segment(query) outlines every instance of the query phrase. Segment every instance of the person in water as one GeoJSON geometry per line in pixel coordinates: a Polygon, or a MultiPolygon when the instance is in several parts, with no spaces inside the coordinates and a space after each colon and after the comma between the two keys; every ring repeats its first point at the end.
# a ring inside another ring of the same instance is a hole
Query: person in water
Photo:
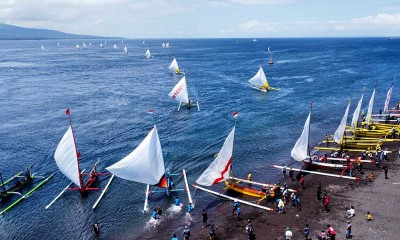
{"type": "Polygon", "coordinates": [[[175,200],[175,204],[176,206],[180,206],[180,202],[179,197],[176,197],[175,200]]]}
{"type": "Polygon", "coordinates": [[[94,232],[96,236],[99,235],[99,226],[97,221],[96,220],[92,226],[94,231],[94,232]]]}

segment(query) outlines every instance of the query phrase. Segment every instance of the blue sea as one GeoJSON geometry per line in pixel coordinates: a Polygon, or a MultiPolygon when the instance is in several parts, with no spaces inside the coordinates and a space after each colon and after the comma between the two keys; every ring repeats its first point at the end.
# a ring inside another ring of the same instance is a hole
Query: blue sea
{"type": "MultiPolygon", "coordinates": [[[[174,172],[187,171],[189,183],[193,183],[212,161],[235,123],[231,113],[238,111],[233,158],[233,168],[237,177],[244,177],[251,171],[255,181],[272,183],[280,180],[280,172],[272,168],[272,164],[294,164],[289,152],[300,135],[312,101],[313,109],[310,144],[315,145],[323,139],[326,133],[334,134],[349,100],[353,100],[349,111],[353,112],[365,86],[363,107],[365,111],[374,87],[376,88],[375,112],[382,108],[389,88],[394,83],[391,106],[399,99],[400,88],[393,76],[399,74],[400,40],[381,38],[305,38],[301,39],[258,39],[257,43],[249,39],[159,39],[131,40],[109,39],[102,49],[98,45],[105,40],[89,40],[0,41],[0,172],[7,179],[34,162],[33,173],[42,176],[55,175],[52,179],[28,198],[0,217],[0,239],[93,239],[92,223],[96,220],[100,222],[102,239],[150,239],[149,231],[168,236],[185,225],[184,208],[178,213],[170,212],[168,228],[148,228],[150,213],[143,214],[142,209],[145,196],[145,185],[115,178],[97,210],[91,208],[100,191],[90,192],[87,197],[81,197],[78,192],[69,191],[48,210],[44,207],[70,182],[58,169],[52,156],[69,123],[65,111],[69,106],[78,148],[82,156],[80,160],[81,168],[89,169],[99,160],[101,170],[125,157],[141,142],[153,125],[157,125],[166,165],[174,172]],[[186,75],[190,98],[199,100],[201,110],[183,108],[177,112],[178,103],[167,96],[180,77],[170,74],[168,67],[174,57],[186,75]],[[264,93],[251,88],[247,81],[257,73],[259,66],[263,67],[270,85],[281,90],[264,93]],[[274,64],[268,64],[267,47],[273,52],[274,64]],[[155,58],[145,59],[145,52],[148,47],[155,58]],[[87,48],[78,50],[75,46],[86,42],[87,48]],[[171,47],[167,49],[160,46],[168,41],[171,47]],[[129,54],[122,53],[123,46],[127,46],[129,54]],[[150,109],[155,110],[152,116],[146,112],[150,109]],[[111,48],[117,43],[118,51],[111,48]]],[[[201,191],[192,191],[197,209],[213,209],[219,200],[201,191]]],[[[169,210],[175,196],[167,200],[164,195],[155,194],[150,197],[150,208],[159,206],[169,210]]],[[[184,206],[189,202],[182,191],[179,195],[184,206]]],[[[182,188],[184,183],[182,178],[175,178],[175,184],[182,188]]],[[[104,187],[108,178],[100,177],[99,186],[104,187]]],[[[18,197],[14,196],[8,203],[0,203],[1,210],[18,197]]],[[[220,184],[211,188],[222,192],[224,185],[220,184]]],[[[32,186],[41,180],[36,178],[32,186]]]]}

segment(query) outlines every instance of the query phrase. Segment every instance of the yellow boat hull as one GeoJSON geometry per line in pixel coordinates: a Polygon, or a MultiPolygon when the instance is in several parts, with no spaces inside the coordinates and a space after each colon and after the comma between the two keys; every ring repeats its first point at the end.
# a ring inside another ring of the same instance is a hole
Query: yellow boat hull
{"type": "MultiPolygon", "coordinates": [[[[265,192],[259,190],[234,183],[230,183],[227,181],[225,181],[226,186],[227,188],[240,193],[250,196],[258,198],[265,198],[266,196],[265,192]]],[[[275,193],[272,191],[270,191],[269,198],[273,198],[275,197],[275,193]]]]}

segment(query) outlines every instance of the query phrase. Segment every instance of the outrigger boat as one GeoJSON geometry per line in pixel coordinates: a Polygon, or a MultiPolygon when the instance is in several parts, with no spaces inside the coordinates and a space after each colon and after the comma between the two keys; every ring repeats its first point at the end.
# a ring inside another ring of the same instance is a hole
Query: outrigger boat
{"type": "Polygon", "coordinates": [[[97,172],[97,167],[98,161],[94,166],[89,174],[85,174],[86,169],[81,171],[79,161],[80,154],[77,149],[72,124],[69,107],[66,111],[66,115],[68,115],[69,119],[69,127],[57,147],[54,154],[54,158],[57,165],[60,170],[71,182],[67,187],[63,189],[59,195],[51,202],[46,206],[46,210],[53,204],[68,190],[74,190],[78,191],[82,194],[86,194],[88,191],[97,190],[101,188],[93,187],[92,186],[100,175],[106,175],[109,173],[103,172],[97,172]],[[84,182],[82,179],[82,175],[88,175],[88,177],[84,182]],[[76,187],[71,187],[74,183],[76,187]]]}
{"type": "Polygon", "coordinates": [[[234,139],[235,127],[234,127],[226,139],[222,147],[217,156],[214,160],[209,166],[195,182],[199,185],[193,184],[193,187],[203,190],[215,195],[240,202],[245,204],[264,209],[269,211],[273,211],[273,209],[262,206],[243,200],[235,198],[204,188],[198,185],[206,186],[210,186],[224,181],[227,188],[247,195],[263,199],[267,196],[266,192],[261,191],[248,187],[242,186],[237,183],[243,180],[237,179],[231,176],[231,169],[233,146],[234,139]],[[237,182],[233,181],[235,180],[240,180],[237,182]]]}
{"type": "Polygon", "coordinates": [[[249,82],[251,87],[255,89],[259,90],[263,92],[267,92],[271,90],[275,90],[279,91],[279,88],[276,88],[270,87],[268,81],[264,72],[261,66],[260,65],[259,70],[255,76],[249,80],[247,81],[249,82]]]}
{"type": "Polygon", "coordinates": [[[149,49],[147,49],[145,53],[145,55],[147,59],[152,58],[154,57],[152,56],[149,49]]]}
{"type": "Polygon", "coordinates": [[[182,174],[173,174],[165,167],[161,145],[156,126],[154,126],[143,141],[141,142],[139,146],[128,155],[121,160],[106,168],[110,172],[112,173],[112,176],[101,195],[93,206],[93,209],[95,209],[105,193],[114,177],[115,176],[130,181],[146,184],[146,196],[143,210],[148,211],[148,198],[150,194],[163,192],[169,197],[172,192],[188,191],[188,193],[189,203],[192,203],[191,197],[187,183],[185,171],[183,170],[184,179],[186,184],[186,189],[179,189],[175,187],[171,180],[172,176],[180,175],[182,174]],[[150,186],[154,187],[154,189],[150,191],[150,186]],[[157,187],[162,189],[158,191],[157,187]]]}
{"type": "Polygon", "coordinates": [[[181,71],[175,58],[174,58],[169,67],[169,69],[173,74],[177,75],[181,74],[186,75],[184,74],[186,73],[182,72],[181,71]]]}
{"type": "Polygon", "coordinates": [[[169,94],[170,97],[175,100],[179,102],[178,110],[176,111],[180,111],[181,106],[187,106],[189,110],[192,107],[197,107],[197,110],[200,111],[199,103],[198,100],[190,100],[189,98],[187,86],[186,77],[184,76],[175,86],[169,94]]]}
{"type": "Polygon", "coordinates": [[[33,181],[33,177],[31,169],[33,165],[34,164],[32,164],[23,171],[21,171],[12,177],[8,179],[4,182],[2,176],[0,173],[1,184],[0,201],[4,200],[10,196],[11,195],[16,194],[21,195],[18,191],[33,181]],[[7,185],[12,185],[10,186],[7,189],[7,185]],[[16,181],[12,182],[15,178],[16,181]],[[22,179],[21,181],[19,180],[22,179]]]}

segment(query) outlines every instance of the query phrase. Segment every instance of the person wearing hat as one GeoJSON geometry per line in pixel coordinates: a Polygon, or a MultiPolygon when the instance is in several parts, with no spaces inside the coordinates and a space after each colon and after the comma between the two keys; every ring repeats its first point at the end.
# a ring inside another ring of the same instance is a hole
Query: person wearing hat
{"type": "Polygon", "coordinates": [[[287,240],[291,240],[293,235],[293,234],[289,227],[286,227],[285,238],[287,240]]]}
{"type": "Polygon", "coordinates": [[[352,238],[351,232],[352,224],[351,226],[351,221],[349,220],[347,220],[347,224],[346,235],[346,239],[352,238]]]}
{"type": "Polygon", "coordinates": [[[190,236],[190,231],[188,227],[189,226],[185,226],[185,228],[182,235],[184,240],[189,240],[190,236]]]}

